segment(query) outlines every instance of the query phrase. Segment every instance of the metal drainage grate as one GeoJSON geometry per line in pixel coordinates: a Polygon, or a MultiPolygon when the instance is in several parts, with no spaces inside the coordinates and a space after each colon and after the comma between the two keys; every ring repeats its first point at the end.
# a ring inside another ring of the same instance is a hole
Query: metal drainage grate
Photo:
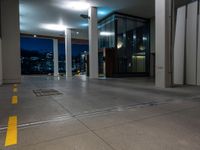
{"type": "Polygon", "coordinates": [[[33,90],[33,92],[37,97],[48,96],[62,95],[62,93],[54,89],[36,89],[38,90],[33,90]]]}

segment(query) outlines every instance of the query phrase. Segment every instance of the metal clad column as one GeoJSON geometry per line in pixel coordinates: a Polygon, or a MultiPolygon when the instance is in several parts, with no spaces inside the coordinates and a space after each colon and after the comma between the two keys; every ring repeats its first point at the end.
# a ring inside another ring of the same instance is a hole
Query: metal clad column
{"type": "Polygon", "coordinates": [[[98,36],[97,19],[97,9],[96,7],[92,7],[89,9],[88,16],[90,17],[89,20],[89,74],[90,78],[98,78],[98,36]]]}
{"type": "Polygon", "coordinates": [[[57,39],[53,39],[53,56],[54,60],[53,58],[54,64],[54,76],[58,76],[59,74],[59,69],[58,56],[58,40],[57,39]]]}
{"type": "Polygon", "coordinates": [[[170,87],[172,83],[171,78],[171,62],[170,58],[171,48],[171,10],[172,12],[171,0],[155,0],[156,7],[156,24],[155,22],[156,28],[156,76],[155,83],[157,87],[166,88],[166,87],[170,87]]]}
{"type": "Polygon", "coordinates": [[[71,35],[71,29],[66,29],[65,32],[65,54],[66,68],[66,77],[72,77],[72,50],[71,35]]]}
{"type": "MultiPolygon", "coordinates": [[[[198,14],[199,21],[198,28],[198,43],[197,56],[197,85],[200,85],[200,14],[198,14]]],[[[199,3],[199,7],[200,9],[200,5],[199,3]]]]}
{"type": "Polygon", "coordinates": [[[1,41],[1,37],[0,39],[0,86],[3,82],[3,78],[2,67],[2,52],[1,41]]]}

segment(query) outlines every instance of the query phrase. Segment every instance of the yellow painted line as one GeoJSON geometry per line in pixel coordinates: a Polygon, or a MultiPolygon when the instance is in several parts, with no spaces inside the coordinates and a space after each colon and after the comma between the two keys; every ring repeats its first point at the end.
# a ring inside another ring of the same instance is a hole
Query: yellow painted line
{"type": "Polygon", "coordinates": [[[17,86],[17,84],[14,84],[13,87],[16,88],[17,86]]]}
{"type": "Polygon", "coordinates": [[[12,104],[14,105],[18,103],[18,96],[12,96],[12,104]]]}
{"type": "Polygon", "coordinates": [[[13,92],[16,93],[17,92],[17,88],[15,88],[17,87],[13,88],[13,92]]]}
{"type": "Polygon", "coordinates": [[[5,145],[6,147],[9,146],[17,144],[17,116],[11,116],[13,117],[9,117],[7,132],[6,136],[5,145]]]}

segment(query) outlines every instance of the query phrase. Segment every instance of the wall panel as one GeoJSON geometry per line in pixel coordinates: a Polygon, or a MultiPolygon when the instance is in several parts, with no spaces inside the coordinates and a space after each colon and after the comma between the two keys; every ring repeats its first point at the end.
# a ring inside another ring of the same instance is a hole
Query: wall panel
{"type": "Polygon", "coordinates": [[[187,24],[186,41],[186,84],[192,85],[196,85],[197,83],[197,69],[196,71],[197,65],[197,19],[198,3],[196,0],[195,2],[188,4],[187,13],[187,24]]]}
{"type": "Polygon", "coordinates": [[[175,36],[174,53],[174,71],[173,78],[174,84],[178,84],[183,85],[184,83],[184,75],[185,57],[185,37],[186,19],[186,6],[184,6],[179,8],[178,7],[177,14],[176,29],[175,36]]]}

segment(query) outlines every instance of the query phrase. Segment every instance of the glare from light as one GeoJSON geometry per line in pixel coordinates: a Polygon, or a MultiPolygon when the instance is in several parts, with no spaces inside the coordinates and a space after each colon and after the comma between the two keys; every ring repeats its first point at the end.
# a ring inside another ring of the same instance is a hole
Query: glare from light
{"type": "Polygon", "coordinates": [[[84,27],[88,27],[88,23],[82,23],[81,26],[84,27]]]}
{"type": "Polygon", "coordinates": [[[34,38],[38,37],[36,36],[38,35],[33,35],[34,38]]]}
{"type": "Polygon", "coordinates": [[[146,56],[134,56],[133,54],[132,58],[135,59],[145,59],[146,56]]]}
{"type": "Polygon", "coordinates": [[[146,41],[147,39],[147,37],[143,37],[143,40],[146,41]]]}
{"type": "Polygon", "coordinates": [[[118,50],[119,49],[123,47],[123,44],[120,40],[117,45],[118,50]]]}
{"type": "Polygon", "coordinates": [[[107,15],[107,12],[105,11],[99,10],[98,13],[98,15],[102,16],[107,15]]]}
{"type": "Polygon", "coordinates": [[[76,32],[77,36],[79,33],[80,32],[76,32]]]}
{"type": "Polygon", "coordinates": [[[89,3],[81,1],[74,1],[70,2],[66,4],[68,8],[76,11],[84,11],[89,9],[90,5],[89,3]]]}
{"type": "Polygon", "coordinates": [[[133,37],[133,39],[136,39],[137,38],[135,34],[133,37]]]}
{"type": "Polygon", "coordinates": [[[81,57],[84,58],[85,58],[85,54],[82,54],[81,57]]]}
{"type": "Polygon", "coordinates": [[[143,51],[147,48],[143,45],[142,45],[138,47],[140,48],[139,49],[142,51],[143,51]]]}
{"type": "Polygon", "coordinates": [[[100,36],[113,36],[114,34],[114,32],[100,32],[100,36]]]}
{"type": "Polygon", "coordinates": [[[57,31],[65,31],[66,27],[67,28],[65,25],[60,24],[42,24],[41,27],[48,30],[57,31]]]}

